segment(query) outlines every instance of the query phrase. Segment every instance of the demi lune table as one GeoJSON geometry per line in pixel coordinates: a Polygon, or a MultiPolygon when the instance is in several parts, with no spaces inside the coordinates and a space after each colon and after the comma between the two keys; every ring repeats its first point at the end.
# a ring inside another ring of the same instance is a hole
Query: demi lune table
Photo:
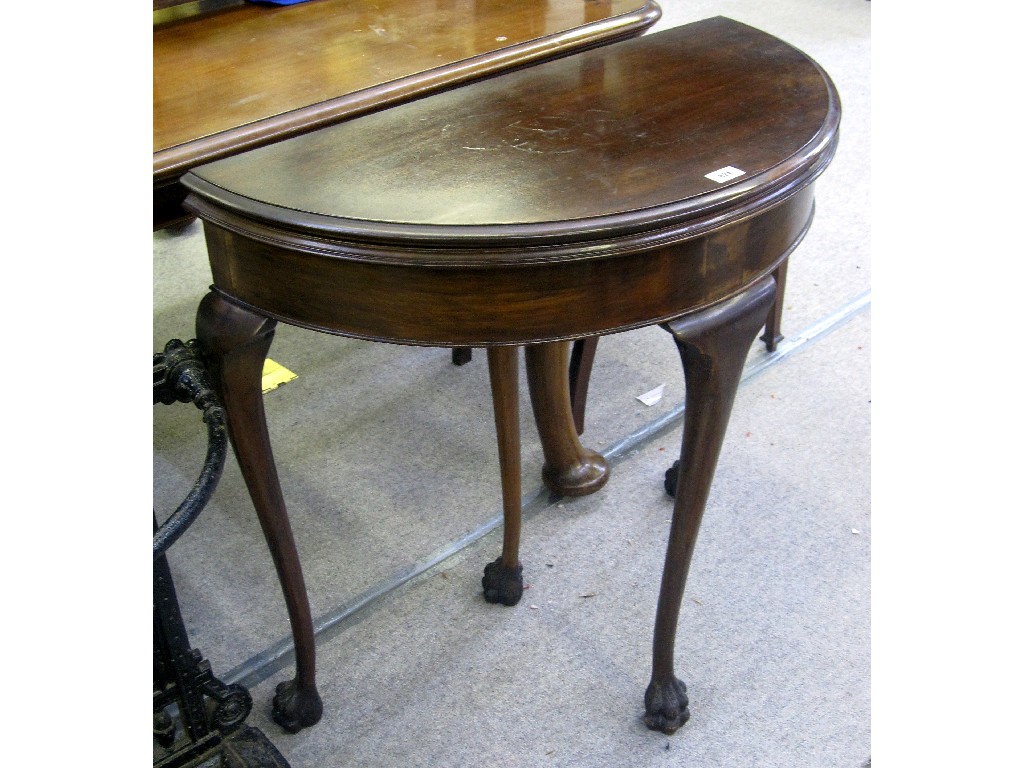
{"type": "Polygon", "coordinates": [[[505,522],[502,555],[484,571],[486,599],[515,605],[521,592],[519,438],[517,379],[519,347],[524,347],[531,398],[545,456],[544,480],[558,494],[589,493],[609,477],[603,457],[581,446],[571,423],[566,365],[570,340],[659,324],[672,335],[680,353],[686,385],[686,405],[678,484],[654,631],[652,676],[645,695],[646,725],[670,734],[690,717],[685,685],[674,676],[675,635],[687,571],[745,357],[774,300],[774,273],[801,241],[814,215],[813,181],[827,168],[837,146],[840,109],[835,87],[816,62],[777,38],[732,20],[718,17],[505,74],[196,168],[181,179],[190,192],[184,206],[203,220],[214,284],[198,310],[197,333],[227,413],[230,435],[283,584],[296,647],[297,677],[278,686],[275,719],[294,731],[319,717],[314,642],[302,574],[272,456],[260,389],[260,372],[278,321],[328,333],[401,344],[487,349],[498,437],[505,522]]]}

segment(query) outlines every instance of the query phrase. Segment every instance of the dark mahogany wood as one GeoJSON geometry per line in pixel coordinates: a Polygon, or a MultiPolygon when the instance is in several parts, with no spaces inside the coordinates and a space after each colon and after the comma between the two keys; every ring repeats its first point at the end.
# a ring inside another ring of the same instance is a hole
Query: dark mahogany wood
{"type": "Polygon", "coordinates": [[[542,474],[545,484],[556,493],[566,496],[589,495],[602,487],[609,479],[609,467],[603,456],[582,446],[578,438],[578,431],[574,423],[569,391],[569,342],[531,345],[524,348],[532,407],[545,458],[542,474]]]}
{"type": "MultiPolygon", "coordinates": [[[[593,336],[574,341],[572,347],[568,375],[570,405],[575,429],[578,435],[582,435],[585,429],[585,416],[590,377],[596,353],[599,337],[593,336]]],[[[764,334],[760,337],[769,353],[775,352],[779,343],[784,337],[781,331],[781,322],[788,264],[788,259],[783,259],[773,274],[776,283],[775,300],[766,317],[764,334]]],[[[453,361],[460,365],[470,361],[472,351],[462,348],[453,351],[453,361]],[[454,353],[458,353],[457,361],[454,353]]]]}
{"type": "MultiPolygon", "coordinates": [[[[688,716],[684,687],[671,672],[679,602],[743,360],[773,301],[776,275],[809,228],[814,210],[813,183],[835,154],[840,102],[828,76],[808,57],[771,35],[720,17],[551,61],[276,143],[194,169],[181,180],[191,193],[184,206],[204,221],[214,285],[201,313],[200,341],[221,372],[219,387],[251,395],[259,388],[256,364],[228,367],[229,359],[257,357],[246,349],[276,320],[320,331],[392,343],[487,349],[493,388],[506,526],[502,555],[483,575],[486,598],[513,604],[521,587],[519,552],[519,437],[515,382],[519,347],[526,347],[527,379],[545,453],[544,479],[559,493],[591,492],[607,479],[607,467],[575,437],[568,393],[568,341],[661,323],[678,343],[688,389],[677,503],[658,610],[652,679],[646,700],[648,725],[671,733],[688,716]],[[727,166],[743,171],[719,182],[710,177],[727,166]],[[218,307],[217,315],[243,320],[208,322],[205,316],[218,307]]],[[[241,463],[262,467],[263,484],[277,484],[260,410],[250,408],[231,434],[241,463]]],[[[258,483],[252,495],[270,537],[289,528],[279,493],[258,483]]],[[[285,599],[304,600],[293,577],[285,599]]],[[[279,569],[283,579],[300,570],[296,561],[279,569]]]]}
{"type": "Polygon", "coordinates": [[[487,566],[483,580],[484,593],[486,600],[512,606],[519,602],[523,590],[522,567],[519,561],[519,542],[521,526],[521,470],[518,374],[518,349],[514,347],[495,347],[488,349],[488,360],[498,446],[504,517],[503,546],[501,557],[487,566]]]}
{"type": "Polygon", "coordinates": [[[661,10],[652,0],[443,0],[314,0],[290,6],[207,0],[158,11],[154,16],[153,45],[154,89],[153,136],[154,228],[168,226],[186,216],[179,206],[185,194],[176,181],[191,167],[495,74],[640,34],[660,18],[661,10]]]}
{"type": "Polygon", "coordinates": [[[746,356],[758,329],[763,326],[775,294],[775,281],[766,276],[741,294],[706,311],[682,317],[663,325],[674,337],[680,353],[685,376],[686,408],[684,412],[684,430],[676,498],[656,616],[653,649],[652,679],[645,694],[646,724],[651,728],[671,734],[690,718],[685,686],[674,674],[675,635],[683,591],[699,528],[746,356]]]}
{"type": "Polygon", "coordinates": [[[206,355],[213,384],[228,415],[227,424],[230,438],[268,543],[284,594],[294,638],[297,672],[295,679],[279,684],[274,701],[273,718],[287,730],[293,733],[319,721],[323,708],[315,683],[315,656],[313,626],[298,554],[288,519],[273,456],[265,418],[261,385],[262,369],[273,338],[276,322],[246,309],[216,293],[209,293],[200,304],[196,321],[197,338],[206,355]]]}
{"type": "Polygon", "coordinates": [[[577,435],[582,435],[585,428],[585,412],[590,378],[595,357],[599,337],[594,336],[574,341],[571,350],[568,377],[570,404],[574,425],[577,435]]]}
{"type": "Polygon", "coordinates": [[[776,284],[776,298],[769,312],[765,325],[765,332],[761,338],[769,352],[775,352],[778,344],[784,338],[781,332],[781,320],[783,309],[783,303],[788,266],[788,259],[781,262],[773,274],[776,284]]]}

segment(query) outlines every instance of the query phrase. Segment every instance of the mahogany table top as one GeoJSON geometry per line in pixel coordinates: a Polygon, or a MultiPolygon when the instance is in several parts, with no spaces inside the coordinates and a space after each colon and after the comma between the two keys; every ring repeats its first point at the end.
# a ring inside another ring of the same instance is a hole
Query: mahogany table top
{"type": "Polygon", "coordinates": [[[330,236],[430,243],[542,240],[562,242],[663,226],[725,206],[757,189],[759,194],[823,167],[832,156],[839,118],[838,96],[826,74],[800,51],[768,34],[720,16],[537,65],[334,126],[195,169],[185,182],[243,214],[330,236]],[[707,176],[726,167],[743,173],[725,181],[707,176]]]}
{"type": "Polygon", "coordinates": [[[314,0],[290,6],[236,4],[217,13],[174,19],[180,8],[156,11],[154,29],[154,183],[169,182],[194,165],[486,75],[642,32],[660,18],[660,8],[651,0],[415,0],[314,0]]]}

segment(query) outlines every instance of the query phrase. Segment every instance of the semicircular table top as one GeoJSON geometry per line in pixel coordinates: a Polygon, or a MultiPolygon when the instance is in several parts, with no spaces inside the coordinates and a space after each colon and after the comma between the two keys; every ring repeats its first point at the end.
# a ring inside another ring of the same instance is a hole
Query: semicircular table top
{"type": "Polygon", "coordinates": [[[797,49],[771,35],[721,16],[525,68],[195,168],[182,182],[195,193],[243,216],[332,238],[462,244],[567,241],[598,238],[668,226],[728,210],[754,191],[763,199],[772,189],[807,183],[826,167],[836,147],[840,109],[835,87],[818,65],[797,49]]]}

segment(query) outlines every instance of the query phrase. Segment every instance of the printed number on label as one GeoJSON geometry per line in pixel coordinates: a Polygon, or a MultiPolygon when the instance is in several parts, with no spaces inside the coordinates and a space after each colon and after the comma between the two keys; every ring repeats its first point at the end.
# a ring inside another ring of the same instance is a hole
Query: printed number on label
{"type": "Polygon", "coordinates": [[[718,183],[722,183],[738,177],[744,175],[745,171],[729,166],[722,168],[705,175],[705,177],[718,183]]]}

